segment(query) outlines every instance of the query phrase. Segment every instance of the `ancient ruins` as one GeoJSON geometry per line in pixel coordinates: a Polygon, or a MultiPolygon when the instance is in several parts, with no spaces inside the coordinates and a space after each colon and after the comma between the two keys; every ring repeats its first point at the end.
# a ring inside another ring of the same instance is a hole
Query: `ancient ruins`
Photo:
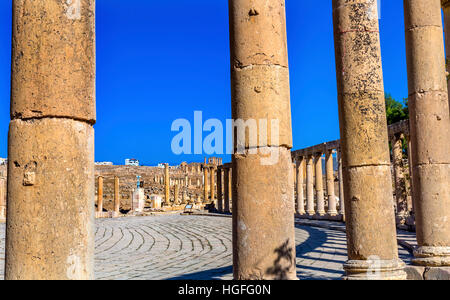
{"type": "Polygon", "coordinates": [[[212,157],[205,161],[162,167],[94,166],[95,80],[95,0],[80,0],[79,10],[59,0],[33,1],[14,0],[13,5],[13,21],[11,118],[8,145],[8,166],[0,166],[0,220],[6,220],[6,247],[5,279],[93,279],[94,241],[94,218],[112,218],[183,210],[187,204],[225,214],[233,213],[233,271],[235,279],[296,279],[294,216],[305,219],[343,221],[346,225],[348,260],[344,265],[345,279],[368,279],[368,272],[375,272],[379,279],[406,279],[433,269],[449,273],[450,259],[450,113],[441,10],[444,10],[446,42],[450,48],[450,0],[404,0],[408,73],[410,120],[387,126],[385,110],[381,52],[376,0],[332,0],[341,139],[298,150],[293,150],[285,11],[285,0],[258,1],[252,0],[230,0],[231,72],[232,107],[233,119],[266,119],[279,121],[279,141],[245,140],[245,153],[233,154],[231,164],[212,157]],[[396,228],[417,231],[417,244],[412,267],[399,260],[396,228]],[[278,162],[272,165],[260,164],[262,153],[253,153],[252,148],[278,154],[278,162]],[[407,154],[403,153],[403,141],[409,146],[407,154]]]}

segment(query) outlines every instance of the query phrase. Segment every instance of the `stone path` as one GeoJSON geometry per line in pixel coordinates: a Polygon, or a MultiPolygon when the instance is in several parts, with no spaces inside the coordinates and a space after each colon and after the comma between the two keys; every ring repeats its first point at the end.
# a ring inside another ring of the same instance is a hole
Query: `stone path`
{"type": "MultiPolygon", "coordinates": [[[[232,279],[231,218],[221,217],[171,215],[167,216],[139,217],[115,219],[96,219],[96,242],[95,273],[96,279],[232,279]]],[[[296,225],[297,272],[300,279],[337,279],[343,275],[342,264],[347,259],[346,252],[346,238],[343,232],[324,228],[296,225]]],[[[4,224],[0,224],[0,270],[3,270],[4,260],[4,224]]],[[[399,248],[401,258],[408,261],[411,257],[405,249],[399,248]]],[[[0,272],[0,280],[4,277],[0,272]]]]}

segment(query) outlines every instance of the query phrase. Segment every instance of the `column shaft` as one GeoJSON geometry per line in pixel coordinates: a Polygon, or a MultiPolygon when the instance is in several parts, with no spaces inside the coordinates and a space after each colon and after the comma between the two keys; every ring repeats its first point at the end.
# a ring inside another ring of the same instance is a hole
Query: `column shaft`
{"type": "Polygon", "coordinates": [[[313,159],[312,155],[307,157],[306,172],[306,184],[307,202],[307,206],[306,211],[309,216],[315,215],[314,193],[313,172],[313,159]]]}
{"type": "Polygon", "coordinates": [[[395,135],[392,141],[392,155],[393,159],[394,179],[396,206],[397,221],[403,224],[407,215],[407,200],[405,180],[403,170],[403,152],[402,147],[403,139],[403,135],[395,135]]]}
{"type": "Polygon", "coordinates": [[[349,261],[344,265],[347,279],[405,279],[406,275],[403,270],[404,265],[398,258],[390,163],[381,58],[377,5],[377,0],[333,0],[333,9],[336,67],[343,166],[348,252],[349,261]]]}
{"type": "Polygon", "coordinates": [[[333,155],[333,150],[331,149],[326,151],[326,170],[327,186],[328,208],[327,213],[332,216],[336,216],[337,214],[336,201],[334,183],[334,176],[333,155]]]}
{"type": "MultiPolygon", "coordinates": [[[[230,21],[232,96],[232,119],[256,120],[259,125],[262,120],[267,122],[269,132],[265,132],[268,139],[260,139],[254,140],[247,137],[234,145],[243,145],[244,150],[233,155],[233,265],[235,279],[296,279],[294,229],[293,174],[291,157],[292,139],[290,111],[289,81],[284,0],[263,1],[243,0],[230,0],[229,4],[230,8],[230,21]]],[[[246,132],[238,130],[237,139],[240,134],[246,132]]]]}
{"type": "Polygon", "coordinates": [[[114,179],[114,212],[117,216],[120,212],[120,192],[119,177],[115,176],[114,179]]]}
{"type": "Polygon", "coordinates": [[[231,183],[229,173],[230,175],[230,170],[229,168],[225,168],[224,171],[224,211],[227,213],[231,212],[230,211],[230,189],[231,183]]]}
{"type": "Polygon", "coordinates": [[[338,173],[339,181],[339,214],[345,217],[345,210],[344,191],[344,183],[342,165],[342,156],[340,148],[338,151],[338,165],[339,165],[338,169],[339,175],[338,173]]]}
{"type": "Polygon", "coordinates": [[[218,168],[217,171],[217,209],[219,212],[223,212],[223,199],[222,180],[222,168],[218,168]]]}
{"type": "Polygon", "coordinates": [[[298,157],[297,160],[296,170],[297,174],[297,208],[296,213],[300,215],[304,215],[305,213],[304,197],[303,184],[303,171],[305,163],[305,159],[302,157],[298,157]]]}
{"type": "MultiPolygon", "coordinates": [[[[450,75],[450,0],[441,0],[443,9],[444,21],[445,44],[446,54],[446,59],[447,81],[447,88],[449,92],[450,90],[450,79],[449,81],[450,75]]],[[[449,108],[450,110],[450,106],[449,104],[449,108]]]]}
{"type": "Polygon", "coordinates": [[[320,153],[315,156],[315,187],[316,193],[317,209],[317,213],[320,217],[321,216],[325,215],[325,203],[324,199],[323,182],[322,160],[322,153],[320,153]]]}
{"type": "Polygon", "coordinates": [[[103,213],[103,183],[104,181],[102,176],[99,176],[98,178],[97,201],[97,212],[101,213],[102,211],[103,213]]]}
{"type": "MultiPolygon", "coordinates": [[[[203,169],[204,173],[203,184],[204,189],[203,202],[205,205],[208,201],[208,167],[205,165],[203,169]]],[[[206,161],[206,158],[205,159],[206,161]]]]}
{"type": "Polygon", "coordinates": [[[216,168],[212,167],[210,169],[210,194],[211,202],[209,203],[214,204],[215,202],[215,169],[216,168]]]}
{"type": "Polygon", "coordinates": [[[418,246],[415,252],[415,264],[430,266],[450,266],[450,157],[449,153],[450,145],[450,117],[447,86],[447,80],[445,74],[444,45],[442,32],[441,5],[440,0],[411,0],[404,1],[409,94],[410,126],[414,192],[416,230],[418,246]]]}
{"type": "Polygon", "coordinates": [[[6,244],[5,279],[93,279],[95,192],[94,160],[95,86],[95,9],[94,0],[83,0],[70,4],[60,0],[31,1],[13,0],[11,107],[11,118],[8,143],[8,195],[6,244]]]}
{"type": "Polygon", "coordinates": [[[168,206],[170,205],[170,188],[171,182],[169,172],[169,164],[165,163],[167,164],[164,164],[165,168],[164,176],[165,190],[165,205],[168,206]]]}

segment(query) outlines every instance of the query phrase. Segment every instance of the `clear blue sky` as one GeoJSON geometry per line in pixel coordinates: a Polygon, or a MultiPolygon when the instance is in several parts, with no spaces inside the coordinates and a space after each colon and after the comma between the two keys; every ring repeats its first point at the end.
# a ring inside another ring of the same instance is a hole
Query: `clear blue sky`
{"type": "MultiPolygon", "coordinates": [[[[230,93],[228,17],[227,0],[97,0],[97,97],[96,160],[123,164],[125,158],[139,158],[143,164],[152,165],[160,162],[179,163],[183,161],[203,161],[201,156],[177,156],[171,153],[171,139],[175,134],[170,129],[173,120],[180,118],[193,119],[193,111],[202,110],[204,119],[217,118],[223,120],[231,118],[230,93]]],[[[291,94],[294,148],[300,148],[339,138],[331,1],[286,0],[288,41],[291,78],[291,94]]],[[[381,0],[381,34],[385,89],[399,101],[407,96],[407,84],[402,1],[381,0]]],[[[6,157],[9,116],[10,81],[11,11],[12,0],[1,0],[0,8],[0,157],[6,157]]]]}

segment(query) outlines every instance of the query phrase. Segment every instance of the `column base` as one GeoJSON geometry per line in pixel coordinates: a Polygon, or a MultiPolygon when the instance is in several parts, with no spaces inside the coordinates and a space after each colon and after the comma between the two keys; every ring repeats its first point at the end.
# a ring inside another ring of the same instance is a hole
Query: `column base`
{"type": "Polygon", "coordinates": [[[328,215],[333,217],[338,215],[338,212],[335,210],[331,210],[333,211],[328,211],[328,215]]]}
{"type": "Polygon", "coordinates": [[[433,267],[439,267],[450,266],[450,247],[432,246],[422,246],[417,248],[414,252],[415,259],[412,261],[414,265],[433,267]]]}
{"type": "Polygon", "coordinates": [[[389,260],[370,259],[368,260],[351,260],[347,261],[344,265],[344,269],[346,274],[341,278],[344,280],[406,280],[407,276],[406,272],[404,271],[405,263],[399,259],[389,260]]]}
{"type": "Polygon", "coordinates": [[[316,215],[316,212],[314,211],[307,211],[306,213],[307,215],[312,217],[312,216],[316,215]]]}
{"type": "Polygon", "coordinates": [[[321,217],[326,215],[326,212],[324,211],[318,211],[317,214],[317,216],[321,217]]]}

